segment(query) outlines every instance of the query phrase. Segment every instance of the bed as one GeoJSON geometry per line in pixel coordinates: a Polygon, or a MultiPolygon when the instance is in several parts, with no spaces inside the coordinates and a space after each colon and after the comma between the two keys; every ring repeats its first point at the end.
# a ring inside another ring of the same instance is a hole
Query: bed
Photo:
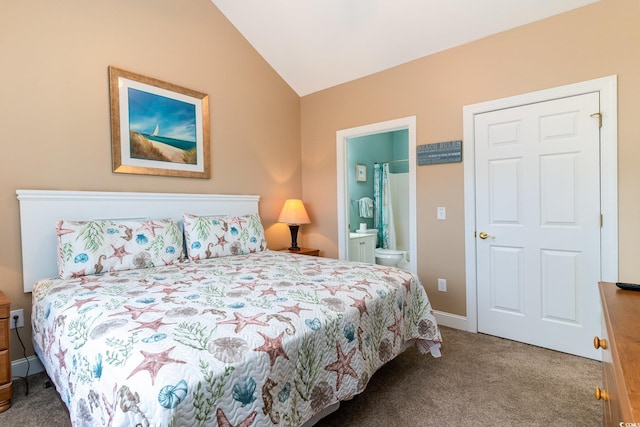
{"type": "Polygon", "coordinates": [[[268,250],[258,212],[258,196],[200,195],[19,190],[25,292],[32,292],[32,330],[34,349],[68,409],[73,425],[152,426],[307,426],[336,409],[340,402],[362,392],[377,369],[413,344],[422,352],[439,355],[440,334],[426,293],[416,276],[401,269],[268,250]]]}

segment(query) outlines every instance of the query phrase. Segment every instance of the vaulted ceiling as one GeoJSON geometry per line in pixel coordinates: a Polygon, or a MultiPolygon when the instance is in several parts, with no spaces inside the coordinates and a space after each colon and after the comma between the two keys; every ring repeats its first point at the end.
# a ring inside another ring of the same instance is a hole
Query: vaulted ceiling
{"type": "Polygon", "coordinates": [[[301,96],[315,92],[396,66],[424,56],[593,3],[599,0],[211,0],[219,9],[286,82],[301,96]]]}

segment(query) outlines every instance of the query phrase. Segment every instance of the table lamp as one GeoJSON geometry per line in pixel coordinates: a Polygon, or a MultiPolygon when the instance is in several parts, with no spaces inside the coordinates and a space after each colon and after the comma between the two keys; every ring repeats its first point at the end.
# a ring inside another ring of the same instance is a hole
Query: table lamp
{"type": "Polygon", "coordinates": [[[287,199],[281,211],[277,221],[280,223],[286,223],[289,225],[291,236],[291,245],[288,249],[292,251],[299,251],[300,247],[297,246],[297,236],[300,224],[306,224],[310,223],[308,215],[301,200],[297,199],[287,199]]]}

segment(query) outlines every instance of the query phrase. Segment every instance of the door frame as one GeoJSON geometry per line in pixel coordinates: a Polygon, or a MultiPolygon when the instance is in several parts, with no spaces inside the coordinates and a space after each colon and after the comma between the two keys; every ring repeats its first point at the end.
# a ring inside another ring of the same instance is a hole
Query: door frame
{"type": "Polygon", "coordinates": [[[463,106],[463,132],[464,144],[463,157],[464,179],[465,243],[466,305],[466,314],[467,332],[477,332],[478,328],[476,260],[475,167],[474,115],[478,114],[561,98],[596,92],[600,93],[600,111],[602,115],[602,126],[600,130],[600,204],[603,221],[601,229],[601,280],[614,282],[618,281],[618,240],[617,123],[617,74],[606,77],[476,104],[463,106]]]}
{"type": "Polygon", "coordinates": [[[409,223],[410,231],[409,254],[409,266],[411,272],[417,273],[417,258],[416,183],[416,115],[401,118],[336,131],[337,175],[337,205],[338,243],[339,259],[346,260],[348,256],[349,232],[348,234],[349,218],[348,165],[348,138],[358,137],[407,129],[408,133],[409,181],[409,223]]]}

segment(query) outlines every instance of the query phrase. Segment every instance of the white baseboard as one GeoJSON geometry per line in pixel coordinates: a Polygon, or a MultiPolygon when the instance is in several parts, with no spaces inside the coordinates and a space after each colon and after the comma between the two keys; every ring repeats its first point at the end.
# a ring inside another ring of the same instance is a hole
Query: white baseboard
{"type": "Polygon", "coordinates": [[[28,374],[30,375],[45,371],[44,368],[38,357],[33,355],[26,358],[20,359],[12,362],[12,377],[25,377],[27,373],[27,366],[28,368],[28,374]]]}
{"type": "Polygon", "coordinates": [[[468,325],[467,318],[463,316],[458,315],[440,311],[434,310],[434,314],[436,318],[438,325],[440,325],[466,331],[468,330],[468,325]]]}

